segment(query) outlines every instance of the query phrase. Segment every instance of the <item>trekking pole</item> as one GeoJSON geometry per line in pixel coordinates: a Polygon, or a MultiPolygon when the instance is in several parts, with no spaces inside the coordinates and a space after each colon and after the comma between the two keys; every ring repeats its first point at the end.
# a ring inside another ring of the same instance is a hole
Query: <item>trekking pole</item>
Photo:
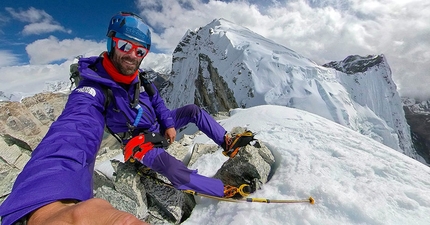
{"type": "MultiPolygon", "coordinates": [[[[280,200],[274,200],[262,198],[247,198],[239,199],[220,197],[204,194],[199,193],[192,190],[181,190],[182,192],[193,195],[198,196],[209,198],[221,201],[232,202],[240,203],[241,202],[248,202],[269,203],[306,203],[315,204],[315,200],[311,197],[307,199],[300,199],[280,200]]],[[[172,188],[174,188],[171,184],[167,183],[164,181],[157,178],[152,177],[148,177],[155,180],[160,184],[168,186],[172,188]]],[[[141,176],[143,176],[143,175],[142,171],[141,171],[137,173],[141,176]]]]}
{"type": "Polygon", "coordinates": [[[243,199],[243,201],[250,202],[270,203],[306,203],[315,204],[315,200],[311,197],[307,198],[309,199],[300,199],[282,200],[274,200],[259,198],[247,198],[243,199]]]}
{"type": "Polygon", "coordinates": [[[281,200],[275,200],[260,198],[248,198],[240,199],[228,198],[220,197],[209,195],[198,193],[194,191],[190,190],[183,190],[184,193],[192,194],[192,195],[204,197],[218,200],[222,201],[233,202],[249,202],[268,203],[306,203],[315,204],[315,200],[311,197],[307,199],[301,199],[281,200]]]}

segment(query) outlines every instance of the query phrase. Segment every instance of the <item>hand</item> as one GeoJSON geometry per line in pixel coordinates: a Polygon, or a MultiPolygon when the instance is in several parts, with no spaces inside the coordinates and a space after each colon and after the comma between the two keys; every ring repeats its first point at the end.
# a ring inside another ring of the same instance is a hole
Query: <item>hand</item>
{"type": "Polygon", "coordinates": [[[166,129],[165,134],[165,138],[168,139],[170,144],[174,142],[176,138],[176,131],[174,127],[173,127],[166,129]]]}
{"type": "Polygon", "coordinates": [[[30,216],[26,225],[37,225],[41,224],[48,225],[56,225],[60,224],[67,225],[89,224],[94,225],[146,225],[149,223],[142,222],[133,215],[129,213],[115,209],[110,203],[102,199],[95,198],[75,204],[65,201],[57,201],[44,206],[34,211],[30,216]]]}

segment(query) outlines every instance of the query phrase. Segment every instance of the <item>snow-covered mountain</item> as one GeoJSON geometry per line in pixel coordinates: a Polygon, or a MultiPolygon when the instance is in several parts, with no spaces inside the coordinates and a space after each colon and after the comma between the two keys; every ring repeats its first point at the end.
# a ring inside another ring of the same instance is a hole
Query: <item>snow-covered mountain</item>
{"type": "MultiPolygon", "coordinates": [[[[403,153],[414,158],[418,157],[411,144],[410,130],[405,118],[402,101],[397,91],[397,87],[392,79],[391,70],[384,55],[370,56],[365,57],[355,56],[350,56],[340,62],[330,62],[324,66],[332,67],[341,72],[339,75],[340,81],[348,92],[351,99],[358,104],[357,110],[362,112],[361,106],[365,108],[367,114],[369,110],[384,121],[376,121],[372,120],[373,115],[368,116],[363,120],[352,126],[354,130],[358,130],[361,133],[376,139],[380,138],[379,134],[386,140],[390,140],[391,137],[384,137],[384,132],[376,131],[382,127],[385,129],[393,129],[399,141],[399,146],[403,153]],[[369,131],[366,124],[370,122],[374,124],[369,131]],[[384,122],[381,124],[378,122],[384,122]]],[[[379,141],[395,149],[396,148],[388,144],[383,140],[379,141]]]]}
{"type": "Polygon", "coordinates": [[[405,119],[401,101],[391,76],[391,71],[384,56],[350,57],[341,62],[332,62],[322,66],[286,47],[278,44],[255,33],[250,30],[223,19],[218,19],[205,26],[193,31],[189,30],[178,45],[173,54],[172,76],[164,90],[163,94],[169,107],[174,108],[192,103],[199,104],[212,113],[238,107],[246,108],[266,104],[286,106],[301,109],[324,117],[368,136],[415,159],[423,161],[417,154],[412,145],[409,127],[405,119]]]}
{"type": "MultiPolygon", "coordinates": [[[[412,145],[409,127],[406,122],[401,102],[391,75],[391,71],[384,55],[363,57],[351,56],[340,62],[331,62],[324,65],[320,65],[292,50],[265,38],[245,28],[219,18],[204,27],[186,33],[174,52],[170,82],[162,91],[169,106],[173,108],[190,103],[196,103],[212,113],[239,107],[243,108],[265,104],[279,105],[297,108],[317,114],[368,136],[413,158],[423,161],[417,154],[412,145]]],[[[0,101],[19,101],[24,97],[47,91],[69,90],[69,68],[71,61],[58,65],[22,66],[18,75],[20,79],[9,75],[17,73],[15,68],[6,67],[0,68],[0,73],[7,75],[7,79],[0,84],[0,101]]],[[[166,72],[170,66],[159,64],[151,66],[166,72]]],[[[169,61],[163,58],[161,62],[169,61]]]]}

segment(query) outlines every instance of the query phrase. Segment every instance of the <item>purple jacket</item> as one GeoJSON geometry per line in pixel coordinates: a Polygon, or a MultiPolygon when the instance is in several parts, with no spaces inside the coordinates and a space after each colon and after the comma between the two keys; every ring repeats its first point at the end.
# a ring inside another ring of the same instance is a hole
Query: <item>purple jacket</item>
{"type": "MultiPolygon", "coordinates": [[[[16,179],[11,193],[5,201],[0,206],[0,213],[3,225],[10,225],[27,214],[42,206],[60,199],[75,199],[83,201],[93,197],[93,184],[92,177],[96,155],[100,146],[105,125],[104,110],[105,96],[101,85],[108,87],[112,90],[114,97],[106,112],[107,125],[115,132],[124,132],[128,131],[127,122],[133,124],[138,110],[130,108],[130,100],[134,95],[134,83],[138,82],[137,77],[133,82],[128,91],[112,80],[103,67],[98,57],[90,57],[79,60],[79,67],[81,74],[84,79],[81,83],[70,95],[64,110],[57,120],[52,124],[47,134],[33,152],[30,160],[16,179]],[[94,64],[94,68],[89,66],[94,64]]],[[[151,97],[142,89],[140,93],[140,104],[143,109],[143,114],[137,127],[157,132],[161,129],[173,127],[174,122],[170,115],[170,111],[165,105],[154,85],[153,86],[156,93],[151,97]]]]}

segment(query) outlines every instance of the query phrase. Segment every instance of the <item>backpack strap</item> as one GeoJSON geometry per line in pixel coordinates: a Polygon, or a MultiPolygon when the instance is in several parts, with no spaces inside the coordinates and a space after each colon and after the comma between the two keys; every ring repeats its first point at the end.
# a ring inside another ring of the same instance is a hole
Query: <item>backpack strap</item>
{"type": "Polygon", "coordinates": [[[103,103],[104,107],[104,112],[103,110],[104,117],[107,113],[107,108],[109,105],[114,99],[113,93],[111,89],[103,85],[101,85],[102,89],[102,91],[105,97],[104,104],[103,103]]]}
{"type": "Polygon", "coordinates": [[[140,73],[139,71],[139,78],[141,82],[141,84],[144,88],[148,95],[151,97],[155,95],[155,91],[152,85],[152,83],[148,77],[147,73],[145,71],[141,71],[140,73]]]}
{"type": "Polygon", "coordinates": [[[110,103],[115,101],[112,90],[106,86],[105,85],[101,85],[103,94],[104,94],[105,98],[104,105],[104,109],[103,114],[105,122],[105,131],[109,132],[121,145],[123,143],[122,140],[122,139],[118,133],[113,132],[107,124],[107,119],[106,115],[107,113],[107,109],[110,104],[110,103]]]}

